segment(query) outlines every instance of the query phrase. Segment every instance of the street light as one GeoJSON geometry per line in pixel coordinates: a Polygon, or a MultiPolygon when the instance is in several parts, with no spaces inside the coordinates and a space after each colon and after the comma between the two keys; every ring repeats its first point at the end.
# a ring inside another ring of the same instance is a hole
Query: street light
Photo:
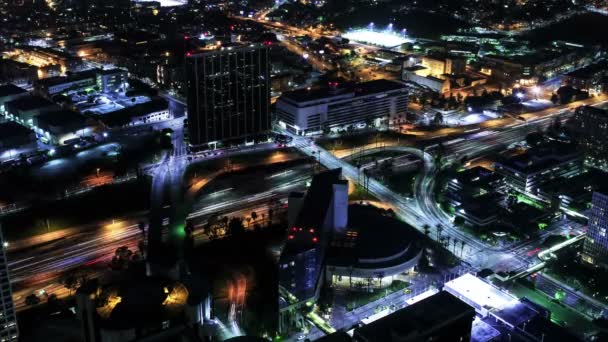
{"type": "Polygon", "coordinates": [[[532,93],[535,95],[535,99],[538,100],[538,96],[540,95],[541,91],[540,87],[536,86],[535,85],[532,89],[532,93]]]}

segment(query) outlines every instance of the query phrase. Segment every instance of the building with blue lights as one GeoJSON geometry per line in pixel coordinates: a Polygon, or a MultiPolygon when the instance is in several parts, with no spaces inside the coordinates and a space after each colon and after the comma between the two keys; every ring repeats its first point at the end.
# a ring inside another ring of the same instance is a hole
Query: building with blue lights
{"type": "Polygon", "coordinates": [[[594,191],[592,198],[592,206],[589,217],[587,235],[584,244],[582,256],[583,260],[591,264],[598,265],[608,265],[608,238],[607,234],[608,226],[608,193],[607,189],[594,191]]]}

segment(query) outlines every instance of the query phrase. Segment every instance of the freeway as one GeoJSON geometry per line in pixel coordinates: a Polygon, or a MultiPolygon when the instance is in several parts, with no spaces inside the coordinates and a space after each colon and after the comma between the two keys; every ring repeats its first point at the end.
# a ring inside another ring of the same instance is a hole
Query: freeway
{"type": "MultiPolygon", "coordinates": [[[[380,200],[390,204],[401,219],[412,226],[422,231],[425,224],[431,227],[438,225],[444,225],[444,232],[460,240],[464,240],[467,244],[466,254],[463,259],[478,268],[492,268],[507,259],[515,259],[504,252],[494,251],[480,241],[449,225],[445,225],[444,216],[436,217],[433,210],[428,208],[437,206],[426,200],[422,202],[409,200],[389,189],[375,179],[370,178],[367,182],[369,192],[380,200]]],[[[317,158],[322,165],[329,169],[342,168],[342,172],[345,177],[353,182],[361,184],[362,178],[358,169],[346,162],[337,158],[323,148],[312,143],[306,138],[292,135],[294,146],[307,155],[317,158]]],[[[428,153],[424,153],[425,169],[425,179],[431,178],[435,171],[432,158],[428,153]]],[[[518,267],[522,266],[523,262],[517,260],[513,263],[518,267]]],[[[403,147],[412,153],[415,149],[403,147]]]]}
{"type": "MultiPolygon", "coordinates": [[[[28,308],[24,298],[33,293],[55,294],[61,298],[70,294],[61,282],[67,272],[77,269],[90,277],[103,276],[116,249],[125,245],[135,252],[138,248],[138,244],[142,239],[142,232],[136,222],[145,221],[145,217],[135,217],[127,220],[119,220],[84,231],[44,244],[9,252],[8,256],[14,302],[18,311],[28,308]]],[[[244,177],[236,182],[230,182],[235,189],[214,190],[213,187],[205,191],[197,200],[190,218],[195,219],[195,243],[204,243],[210,239],[199,229],[204,225],[211,214],[216,213],[232,217],[248,217],[254,210],[259,216],[268,218],[269,202],[283,203],[291,191],[303,191],[311,175],[310,164],[304,164],[279,171],[254,184],[250,179],[244,177]]],[[[226,182],[220,182],[223,187],[226,182]]]]}
{"type": "MultiPolygon", "coordinates": [[[[454,239],[465,242],[466,246],[462,259],[477,269],[487,268],[504,271],[521,270],[528,266],[529,260],[519,253],[513,253],[512,249],[489,246],[475,238],[451,225],[449,218],[437,205],[434,198],[433,191],[438,170],[430,154],[419,150],[407,147],[392,146],[386,147],[418,155],[424,162],[423,177],[418,177],[414,202],[394,192],[373,178],[367,181],[369,192],[382,201],[389,203],[403,221],[422,231],[424,226],[428,226],[436,233],[429,236],[437,238],[437,227],[454,239]]],[[[556,116],[562,118],[571,115],[570,108],[554,108],[537,113],[528,115],[528,122],[519,122],[512,120],[502,121],[504,126],[494,124],[493,129],[480,130],[467,135],[458,135],[459,141],[446,144],[448,155],[447,161],[452,161],[464,156],[471,157],[503,148],[513,143],[523,140],[526,134],[547,127],[556,116]]],[[[304,153],[314,157],[327,168],[342,168],[345,177],[356,183],[362,184],[361,171],[348,163],[338,158],[321,147],[314,144],[308,139],[285,132],[294,138],[294,146],[304,153]]],[[[590,103],[601,106],[608,102],[604,98],[599,98],[590,103]]],[[[457,129],[454,134],[462,133],[457,129]]],[[[432,146],[427,150],[432,150],[432,146]]]]}

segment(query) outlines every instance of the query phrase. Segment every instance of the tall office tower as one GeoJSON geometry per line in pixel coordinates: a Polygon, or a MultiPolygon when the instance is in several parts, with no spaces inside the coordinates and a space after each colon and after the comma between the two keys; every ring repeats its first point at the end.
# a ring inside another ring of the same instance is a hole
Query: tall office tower
{"type": "Polygon", "coordinates": [[[2,248],[0,255],[0,336],[0,341],[18,341],[18,331],[16,314],[12,298],[12,294],[5,250],[5,241],[2,232],[2,228],[0,224],[0,248],[2,248]]]}
{"type": "Polygon", "coordinates": [[[608,191],[603,190],[593,192],[592,201],[592,207],[588,222],[588,230],[584,245],[582,256],[583,260],[591,264],[607,266],[608,262],[608,191]]]}
{"type": "Polygon", "coordinates": [[[590,106],[583,106],[576,109],[573,122],[573,127],[574,137],[577,142],[579,147],[584,151],[588,163],[603,169],[608,169],[608,111],[606,110],[590,106]]]}
{"type": "Polygon", "coordinates": [[[188,104],[189,136],[191,146],[215,147],[255,141],[269,132],[271,124],[269,111],[270,101],[269,49],[265,46],[255,44],[225,47],[200,53],[189,54],[186,59],[186,65],[188,104]]]}

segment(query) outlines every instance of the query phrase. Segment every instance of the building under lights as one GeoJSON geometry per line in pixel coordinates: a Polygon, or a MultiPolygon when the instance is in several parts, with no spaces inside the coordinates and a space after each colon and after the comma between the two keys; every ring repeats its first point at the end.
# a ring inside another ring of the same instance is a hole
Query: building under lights
{"type": "Polygon", "coordinates": [[[137,3],[141,3],[158,2],[160,5],[160,7],[176,7],[186,5],[188,2],[188,0],[138,0],[134,1],[137,3]]]}
{"type": "Polygon", "coordinates": [[[608,266],[608,193],[607,189],[602,189],[594,192],[592,196],[592,205],[589,217],[587,234],[585,239],[582,257],[583,260],[591,264],[597,265],[608,266]]]}
{"type": "Polygon", "coordinates": [[[408,89],[402,84],[387,80],[375,80],[357,84],[348,84],[341,86],[334,81],[325,88],[313,89],[300,89],[285,93],[277,100],[276,111],[280,126],[294,133],[300,135],[316,134],[328,129],[335,130],[343,129],[353,126],[372,124],[378,126],[384,121],[399,115],[405,115],[408,103],[408,89]]]}
{"type": "Polygon", "coordinates": [[[220,145],[232,145],[263,140],[265,135],[269,133],[271,127],[270,112],[270,72],[269,50],[267,46],[254,44],[225,47],[201,53],[189,53],[186,59],[186,74],[190,146],[215,148],[220,145]]]}
{"type": "Polygon", "coordinates": [[[392,218],[381,215],[375,207],[359,205],[348,205],[348,184],[346,180],[341,179],[341,168],[321,173],[315,176],[308,191],[305,195],[298,193],[290,194],[288,215],[289,229],[286,243],[282,251],[279,262],[279,332],[283,334],[294,328],[301,328],[304,320],[301,315],[301,307],[309,306],[317,300],[322,284],[328,284],[345,288],[363,284],[368,287],[379,288],[390,285],[396,276],[410,271],[417,265],[422,252],[418,243],[419,233],[413,228],[405,230],[402,223],[392,218]]]}
{"type": "Polygon", "coordinates": [[[568,144],[556,142],[552,142],[541,146],[530,148],[524,153],[511,157],[503,159],[495,163],[495,172],[504,177],[507,187],[522,193],[529,195],[536,196],[542,184],[556,178],[568,178],[573,177],[579,174],[583,171],[583,155],[576,150],[575,146],[568,144]]]}
{"type": "Polygon", "coordinates": [[[353,341],[358,342],[404,342],[427,341],[471,341],[472,324],[476,313],[473,308],[446,291],[443,291],[404,308],[369,324],[356,328],[354,332],[353,341]]]}
{"type": "Polygon", "coordinates": [[[574,137],[577,142],[579,147],[585,154],[588,163],[605,170],[608,169],[608,111],[604,109],[588,106],[583,106],[576,109],[573,122],[574,137]]]}
{"type": "Polygon", "coordinates": [[[286,243],[281,253],[279,264],[279,332],[284,333],[294,326],[300,328],[304,323],[303,319],[299,314],[299,309],[318,298],[323,278],[323,271],[322,266],[328,238],[333,231],[339,231],[345,228],[347,223],[348,201],[348,182],[341,179],[341,169],[336,169],[318,174],[314,177],[306,195],[298,194],[290,194],[289,201],[288,220],[290,226],[286,243]]]}
{"type": "Polygon", "coordinates": [[[394,32],[390,26],[385,30],[376,30],[371,27],[359,29],[351,30],[341,36],[345,38],[360,43],[380,46],[390,48],[399,46],[406,43],[413,42],[413,40],[407,37],[404,30],[400,33],[395,30],[394,32]]]}

